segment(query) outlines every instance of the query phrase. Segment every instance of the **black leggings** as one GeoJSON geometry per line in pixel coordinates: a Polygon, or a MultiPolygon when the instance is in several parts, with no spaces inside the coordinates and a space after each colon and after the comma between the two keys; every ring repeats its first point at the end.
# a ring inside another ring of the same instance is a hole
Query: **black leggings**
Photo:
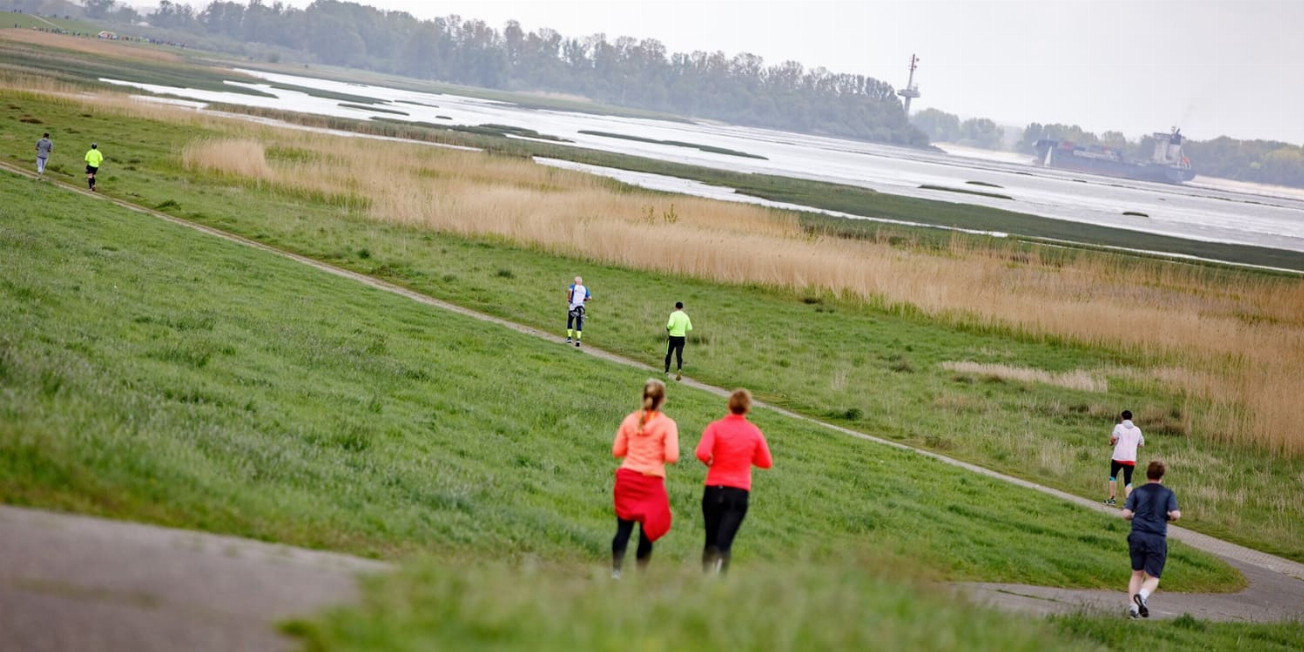
{"type": "Polygon", "coordinates": [[[718,562],[721,572],[726,571],[730,561],[732,544],[747,513],[749,492],[739,488],[720,486],[706,486],[702,500],[702,508],[705,525],[705,542],[702,559],[704,570],[710,571],[712,566],[718,562]]]}
{"type": "MultiPolygon", "coordinates": [[[[618,525],[616,534],[612,542],[612,555],[613,569],[621,570],[629,540],[636,521],[618,519],[618,525]]],[[[640,524],[638,545],[636,551],[636,562],[641,568],[649,562],[653,549],[653,542],[647,538],[642,526],[640,524]]]]}
{"type": "Polygon", "coordinates": [[[677,355],[677,369],[682,370],[683,362],[683,352],[686,340],[686,336],[669,336],[669,342],[664,364],[666,372],[669,372],[672,354],[677,355]]]}
{"type": "Polygon", "coordinates": [[[1115,481],[1119,474],[1120,469],[1123,473],[1125,486],[1130,486],[1132,483],[1132,478],[1134,470],[1134,465],[1127,465],[1115,460],[1111,460],[1111,466],[1110,477],[1111,481],[1115,481]]]}

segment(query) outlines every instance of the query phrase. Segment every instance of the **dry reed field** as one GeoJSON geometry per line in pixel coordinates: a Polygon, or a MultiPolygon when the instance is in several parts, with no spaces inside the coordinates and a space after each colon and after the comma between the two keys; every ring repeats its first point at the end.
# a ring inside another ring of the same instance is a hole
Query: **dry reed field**
{"type": "Polygon", "coordinates": [[[1104,374],[1078,370],[1062,373],[1051,373],[1043,370],[1018,367],[999,364],[964,362],[944,362],[942,368],[961,373],[1026,382],[1034,382],[1055,385],[1072,389],[1091,392],[1108,392],[1108,381],[1104,374]]]}
{"type": "Polygon", "coordinates": [[[146,45],[53,33],[28,29],[0,28],[0,39],[21,43],[56,48],[121,59],[166,62],[179,62],[183,60],[177,54],[146,45]]]}
{"type": "Polygon", "coordinates": [[[371,142],[342,141],[313,135],[268,133],[256,141],[245,138],[191,144],[181,156],[186,167],[365,204],[372,218],[467,235],[493,234],[562,254],[730,283],[757,283],[825,290],[912,304],[935,316],[997,324],[1132,351],[1140,361],[1165,361],[1152,378],[1219,406],[1209,423],[1195,424],[1195,431],[1211,438],[1260,445],[1279,452],[1304,453],[1304,404],[1295,397],[1304,382],[1304,281],[1251,274],[1231,275],[1231,282],[1210,288],[1201,269],[1171,263],[1121,266],[1102,256],[1061,266],[1033,259],[1015,264],[1004,252],[954,245],[947,256],[904,250],[877,243],[810,237],[790,215],[748,206],[648,193],[614,191],[606,182],[584,175],[481,154],[371,142]],[[268,148],[288,148],[300,153],[289,161],[268,160],[268,148]]]}
{"type": "Polygon", "coordinates": [[[799,289],[814,289],[914,306],[930,315],[957,323],[989,324],[1116,349],[1152,370],[1145,379],[1212,404],[1189,429],[1199,437],[1262,447],[1273,452],[1304,456],[1304,402],[1297,397],[1304,382],[1304,279],[1252,273],[1224,272],[1215,286],[1207,269],[1164,261],[1121,264],[1115,255],[1082,256],[1069,263],[974,246],[958,239],[943,253],[893,247],[883,243],[810,236],[791,214],[751,206],[616,188],[610,181],[521,160],[434,147],[282,130],[104,94],[68,96],[63,101],[93,103],[98,111],[209,126],[229,137],[192,142],[179,154],[184,168],[326,199],[363,210],[373,219],[459,234],[497,236],[559,254],[728,283],[757,283],[799,289]]]}

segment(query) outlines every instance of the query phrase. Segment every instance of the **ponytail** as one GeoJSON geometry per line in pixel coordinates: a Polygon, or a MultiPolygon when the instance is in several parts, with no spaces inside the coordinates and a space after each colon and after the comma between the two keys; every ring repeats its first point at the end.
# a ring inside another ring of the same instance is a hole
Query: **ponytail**
{"type": "Polygon", "coordinates": [[[637,431],[637,435],[642,435],[644,427],[650,415],[659,409],[665,400],[665,385],[661,381],[654,379],[650,379],[644,384],[642,402],[637,431]]]}

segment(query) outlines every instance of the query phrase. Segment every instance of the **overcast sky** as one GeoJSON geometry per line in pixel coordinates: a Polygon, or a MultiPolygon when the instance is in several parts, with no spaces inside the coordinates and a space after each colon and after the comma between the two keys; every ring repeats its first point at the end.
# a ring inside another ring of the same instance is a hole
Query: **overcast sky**
{"type": "MultiPolygon", "coordinates": [[[[569,37],[605,33],[610,40],[623,35],[661,40],[670,51],[722,50],[731,55],[745,51],[763,56],[768,65],[790,59],[835,71],[865,74],[904,87],[911,52],[922,59],[915,80],[922,93],[911,109],[934,107],[967,117],[990,117],[999,123],[1023,125],[1031,121],[1076,123],[1096,132],[1115,128],[1132,137],[1178,125],[1190,137],[1203,140],[1220,135],[1304,142],[1304,0],[533,0],[362,0],[362,4],[407,11],[422,19],[453,14],[484,20],[499,30],[508,19],[517,19],[527,32],[548,26],[569,37]]],[[[311,0],[291,0],[289,4],[305,7],[311,0]]]]}

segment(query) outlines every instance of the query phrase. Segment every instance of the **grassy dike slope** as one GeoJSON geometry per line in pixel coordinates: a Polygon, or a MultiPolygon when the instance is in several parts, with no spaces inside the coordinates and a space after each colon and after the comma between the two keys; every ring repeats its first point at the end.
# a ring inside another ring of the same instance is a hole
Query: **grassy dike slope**
{"type": "MultiPolygon", "coordinates": [[[[611,432],[635,401],[644,373],[577,355],[573,349],[489,326],[77,195],[4,173],[3,272],[3,425],[0,501],[59,508],[385,557],[418,550],[535,554],[564,559],[601,559],[608,545],[611,432]]],[[[1114,587],[1126,573],[1118,562],[1124,523],[901,451],[876,446],[762,412],[755,419],[769,433],[780,466],[760,481],[755,518],[748,522],[755,554],[774,558],[861,546],[910,557],[946,578],[1114,587]]],[[[1168,586],[1175,590],[1219,590],[1238,586],[1237,574],[1212,558],[1178,546],[1168,586]]],[[[723,412],[720,398],[676,386],[669,411],[681,424],[684,448],[692,448],[703,425],[723,412]]],[[[671,497],[682,515],[690,516],[703,468],[685,463],[670,478],[671,497]]],[[[669,558],[691,558],[697,538],[681,531],[662,547],[669,558]]]]}
{"type": "MultiPolygon", "coordinates": [[[[610,433],[643,374],[317,272],[311,269],[6,173],[0,175],[0,190],[7,199],[0,227],[0,293],[6,306],[0,327],[0,500],[383,556],[413,551],[442,552],[477,561],[531,553],[562,562],[602,558],[609,533],[610,433]]],[[[861,546],[882,551],[880,560],[908,556],[938,576],[1099,586],[1119,582],[1119,522],[917,457],[760,414],[782,465],[760,479],[746,557],[783,558],[861,546]]],[[[1038,629],[1011,632],[996,616],[926,598],[945,612],[951,633],[939,632],[927,604],[917,605],[898,581],[891,597],[872,603],[889,620],[903,609],[917,620],[902,642],[956,637],[977,626],[992,647],[1044,645],[1038,629]]],[[[1227,588],[1238,584],[1234,573],[1209,557],[1178,547],[1170,583],[1175,589],[1227,588]]],[[[719,412],[719,398],[676,387],[671,403],[691,447],[696,429],[719,412]]],[[[875,576],[860,569],[811,598],[809,618],[834,618],[828,601],[876,589],[875,576]]],[[[686,464],[672,475],[671,493],[682,517],[689,516],[703,470],[686,464]]],[[[658,551],[665,567],[692,558],[696,542],[689,517],[658,551]]],[[[439,570],[432,591],[454,584],[505,588],[483,580],[492,570],[439,570]]],[[[798,628],[867,642],[873,631],[830,633],[808,621],[798,628]]],[[[666,616],[689,619],[706,606],[701,596],[666,616]]],[[[752,617],[763,623],[773,605],[754,603],[752,617]]],[[[469,609],[467,628],[496,612],[469,609]]],[[[605,599],[591,595],[579,602],[600,613],[605,599]]],[[[471,602],[497,603],[496,594],[480,593],[471,602]]]]}
{"type": "MultiPolygon", "coordinates": [[[[687,354],[690,374],[717,385],[749,387],[766,400],[873,434],[936,450],[1090,497],[1101,495],[1108,453],[1105,438],[1117,410],[1130,406],[1148,435],[1147,456],[1167,459],[1176,469],[1168,481],[1184,499],[1185,525],[1247,545],[1297,559],[1304,559],[1304,525],[1294,508],[1304,470],[1300,459],[1264,453],[1248,446],[1217,443],[1191,432],[1189,425],[1206,406],[1151,379],[1145,365],[1122,353],[1004,329],[931,319],[903,306],[754,286],[724,285],[545,254],[492,237],[462,238],[425,229],[375,222],[361,206],[330,197],[309,196],[181,170],[177,154],[189,142],[224,135],[215,127],[169,120],[125,117],[113,110],[86,112],[77,104],[15,95],[0,107],[0,154],[17,163],[28,160],[30,126],[21,117],[39,115],[57,134],[52,175],[79,184],[80,139],[97,138],[108,157],[99,185],[107,193],[408,286],[443,299],[560,334],[562,290],[576,273],[582,273],[596,293],[587,333],[594,344],[654,364],[664,352],[661,325],[674,300],[686,300],[697,325],[687,354]],[[1108,392],[1005,379],[998,374],[950,372],[942,365],[955,360],[1108,377],[1108,392]]],[[[259,128],[238,125],[221,128],[230,134],[259,128]]]]}
{"type": "MultiPolygon", "coordinates": [[[[0,315],[0,501],[92,513],[388,557],[418,550],[456,559],[421,562],[373,587],[365,608],[290,627],[316,649],[417,649],[434,644],[610,649],[636,639],[647,649],[698,649],[726,643],[793,649],[878,645],[919,649],[1084,649],[1119,633],[1090,617],[1067,620],[1059,629],[963,605],[916,582],[924,576],[1105,586],[1122,582],[1120,522],[941,464],[760,413],[781,465],[757,478],[757,499],[736,575],[719,584],[703,584],[692,570],[696,547],[692,506],[703,471],[690,463],[673,469],[670,487],[681,521],[658,551],[657,575],[616,586],[590,574],[604,556],[609,531],[610,433],[643,374],[480,323],[4,172],[0,185],[7,202],[0,216],[0,293],[7,307],[0,315]],[[737,606],[735,622],[721,623],[704,615],[723,601],[737,606]]],[[[1182,590],[1231,588],[1239,581],[1223,564],[1176,545],[1167,587],[1182,590]]],[[[719,414],[720,398],[672,387],[672,407],[690,447],[701,424],[719,414]]],[[[1248,635],[1288,648],[1300,633],[1290,626],[1241,627],[1195,623],[1201,640],[1240,640],[1248,635]]],[[[1161,624],[1165,631],[1191,639],[1190,629],[1161,624]]]]}

